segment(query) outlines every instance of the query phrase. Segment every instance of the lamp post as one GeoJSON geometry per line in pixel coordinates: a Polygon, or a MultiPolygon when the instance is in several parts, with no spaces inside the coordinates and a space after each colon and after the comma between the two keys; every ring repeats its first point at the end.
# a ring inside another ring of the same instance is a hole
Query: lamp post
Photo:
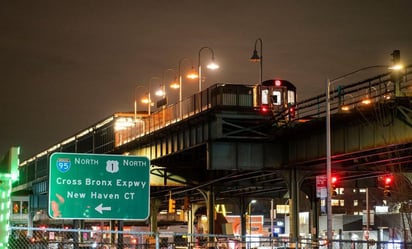
{"type": "Polygon", "coordinates": [[[173,81],[170,81],[171,84],[170,85],[171,88],[175,89],[179,88],[179,84],[177,79],[177,75],[175,69],[169,68],[164,71],[162,77],[162,83],[165,97],[166,95],[166,84],[165,77],[167,72],[169,72],[173,74],[173,81]]]}
{"type": "Polygon", "coordinates": [[[199,92],[201,92],[202,88],[202,81],[201,58],[201,53],[204,49],[208,49],[211,53],[211,61],[207,66],[208,69],[214,70],[219,68],[219,65],[214,62],[215,57],[214,56],[214,52],[212,48],[208,47],[201,47],[198,53],[198,72],[199,88],[199,92]]]}
{"type": "Polygon", "coordinates": [[[331,202],[332,182],[331,183],[332,176],[331,149],[331,109],[330,104],[331,100],[330,95],[330,90],[331,84],[335,83],[357,73],[370,69],[377,68],[384,68],[392,70],[399,70],[403,67],[397,65],[390,67],[386,65],[375,65],[371,66],[365,67],[343,75],[331,80],[330,81],[328,77],[326,80],[326,141],[326,167],[327,189],[327,199],[326,203],[327,213],[327,231],[328,249],[332,248],[331,242],[332,240],[332,207],[331,202]]]}
{"type": "MultiPolygon", "coordinates": [[[[134,119],[136,122],[137,118],[137,90],[140,88],[144,88],[146,91],[147,89],[145,86],[141,85],[137,85],[135,86],[134,99],[134,119]]],[[[149,106],[148,113],[149,114],[150,112],[150,108],[149,106]]]]}
{"type": "Polygon", "coordinates": [[[248,205],[249,221],[249,241],[248,245],[250,245],[247,247],[251,248],[252,236],[252,213],[251,213],[252,211],[251,206],[256,203],[256,200],[251,200],[248,205]]]}
{"type": "Polygon", "coordinates": [[[195,79],[200,76],[194,71],[193,62],[190,58],[186,57],[184,57],[179,60],[178,70],[179,80],[179,117],[182,118],[182,76],[181,71],[182,63],[189,60],[191,64],[191,70],[189,74],[188,73],[187,78],[194,79],[195,79]]]}
{"type": "MultiPolygon", "coordinates": [[[[147,92],[146,91],[147,98],[142,99],[141,102],[148,105],[148,109],[147,110],[149,116],[151,112],[151,103],[152,105],[151,96],[151,89],[152,81],[155,80],[160,80],[160,78],[158,77],[151,77],[149,81],[149,88],[139,84],[135,86],[134,101],[134,118],[136,121],[137,117],[137,90],[141,88],[144,88],[147,92]]],[[[155,94],[158,96],[160,96],[164,95],[164,90],[162,89],[158,89],[155,94]]]]}
{"type": "Polygon", "coordinates": [[[260,80],[259,84],[261,84],[263,80],[262,77],[263,79],[263,42],[261,38],[258,38],[255,42],[254,46],[254,50],[251,58],[250,59],[251,62],[260,62],[260,80]],[[260,55],[258,54],[257,49],[257,45],[258,41],[260,44],[260,55]]]}

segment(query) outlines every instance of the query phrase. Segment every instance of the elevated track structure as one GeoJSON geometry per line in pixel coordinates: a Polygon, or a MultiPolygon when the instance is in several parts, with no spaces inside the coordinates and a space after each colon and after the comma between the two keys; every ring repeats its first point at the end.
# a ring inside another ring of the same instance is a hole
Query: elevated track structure
{"type": "MultiPolygon", "coordinates": [[[[209,213],[214,211],[215,203],[233,203],[237,213],[244,214],[251,199],[258,198],[284,199],[286,194],[291,201],[291,237],[298,236],[298,211],[302,208],[300,194],[305,193],[309,198],[310,207],[313,211],[313,221],[318,214],[319,199],[316,195],[315,177],[325,173],[325,133],[326,93],[296,103],[295,115],[291,116],[288,110],[276,113],[263,113],[254,103],[252,85],[219,83],[176,104],[165,107],[153,113],[117,113],[21,163],[20,168],[20,180],[14,186],[13,191],[15,195],[30,193],[33,210],[44,208],[46,204],[43,195],[48,193],[48,159],[53,152],[95,153],[143,155],[150,157],[152,167],[151,198],[156,201],[152,211],[157,211],[167,206],[170,193],[182,206],[185,198],[189,198],[189,203],[204,203],[209,213]]],[[[344,184],[367,187],[374,185],[376,176],[390,173],[398,175],[408,183],[412,169],[412,103],[412,66],[408,66],[397,76],[387,73],[346,85],[333,85],[331,92],[332,156],[333,173],[339,174],[344,184]],[[401,84],[400,94],[395,94],[395,83],[401,84]]],[[[212,221],[209,225],[209,232],[213,233],[215,228],[212,221]]],[[[319,226],[314,220],[312,226],[319,226]]],[[[242,217],[242,225],[247,223],[242,217]]],[[[412,196],[405,195],[404,200],[412,196]]]]}

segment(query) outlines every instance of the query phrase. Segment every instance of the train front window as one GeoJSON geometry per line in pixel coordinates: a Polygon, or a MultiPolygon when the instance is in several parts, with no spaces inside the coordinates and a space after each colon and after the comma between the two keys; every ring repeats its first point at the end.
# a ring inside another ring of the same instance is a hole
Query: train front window
{"type": "Polygon", "coordinates": [[[267,89],[263,89],[262,92],[262,97],[261,95],[262,100],[262,104],[267,104],[265,105],[269,104],[269,95],[268,97],[269,93],[269,90],[267,89]]]}
{"type": "Polygon", "coordinates": [[[271,97],[272,103],[274,105],[281,105],[281,92],[279,91],[273,91],[273,93],[271,97]]]}
{"type": "Polygon", "coordinates": [[[295,92],[290,90],[288,90],[288,104],[295,104],[295,92]]]}

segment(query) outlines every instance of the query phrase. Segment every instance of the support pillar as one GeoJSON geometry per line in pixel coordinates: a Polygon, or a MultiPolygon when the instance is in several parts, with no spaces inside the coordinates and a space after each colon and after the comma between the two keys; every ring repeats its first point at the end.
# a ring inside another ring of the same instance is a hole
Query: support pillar
{"type": "MultiPolygon", "coordinates": [[[[124,247],[124,237],[123,233],[118,233],[118,241],[117,245],[118,244],[117,248],[119,249],[123,249],[124,247]]],[[[119,220],[117,221],[117,225],[118,231],[119,231],[123,232],[124,228],[124,222],[123,220],[119,220]]]]}
{"type": "Polygon", "coordinates": [[[246,247],[246,217],[247,219],[246,212],[246,208],[245,199],[242,195],[242,197],[240,197],[240,205],[241,223],[241,235],[242,245],[242,249],[245,249],[246,247]]]}
{"type": "Polygon", "coordinates": [[[311,202],[310,221],[309,220],[310,224],[311,232],[310,230],[313,246],[316,242],[317,244],[317,239],[319,236],[319,226],[320,206],[320,199],[318,198],[316,198],[316,194],[317,193],[313,194],[310,200],[311,202]]]}
{"type": "Polygon", "coordinates": [[[289,202],[290,212],[289,216],[290,222],[290,229],[289,233],[290,233],[289,237],[291,241],[297,241],[299,232],[299,191],[297,175],[296,169],[291,169],[289,176],[289,190],[290,198],[289,202]]]}
{"type": "Polygon", "coordinates": [[[215,203],[215,199],[214,195],[213,186],[211,186],[209,191],[207,193],[207,197],[208,201],[207,206],[208,227],[208,232],[209,234],[213,234],[215,233],[214,229],[215,221],[214,223],[215,213],[215,207],[214,209],[215,203]]]}
{"type": "Polygon", "coordinates": [[[159,206],[161,205],[161,201],[158,199],[151,199],[150,202],[150,230],[152,233],[156,233],[157,231],[157,217],[159,206]]]}

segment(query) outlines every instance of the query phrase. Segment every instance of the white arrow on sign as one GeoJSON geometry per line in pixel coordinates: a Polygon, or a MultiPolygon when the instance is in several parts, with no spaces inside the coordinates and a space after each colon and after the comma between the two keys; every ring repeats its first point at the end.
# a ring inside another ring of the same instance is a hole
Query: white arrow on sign
{"type": "Polygon", "coordinates": [[[101,214],[104,212],[102,211],[111,211],[111,207],[103,207],[103,204],[102,203],[96,207],[95,210],[101,214]]]}

